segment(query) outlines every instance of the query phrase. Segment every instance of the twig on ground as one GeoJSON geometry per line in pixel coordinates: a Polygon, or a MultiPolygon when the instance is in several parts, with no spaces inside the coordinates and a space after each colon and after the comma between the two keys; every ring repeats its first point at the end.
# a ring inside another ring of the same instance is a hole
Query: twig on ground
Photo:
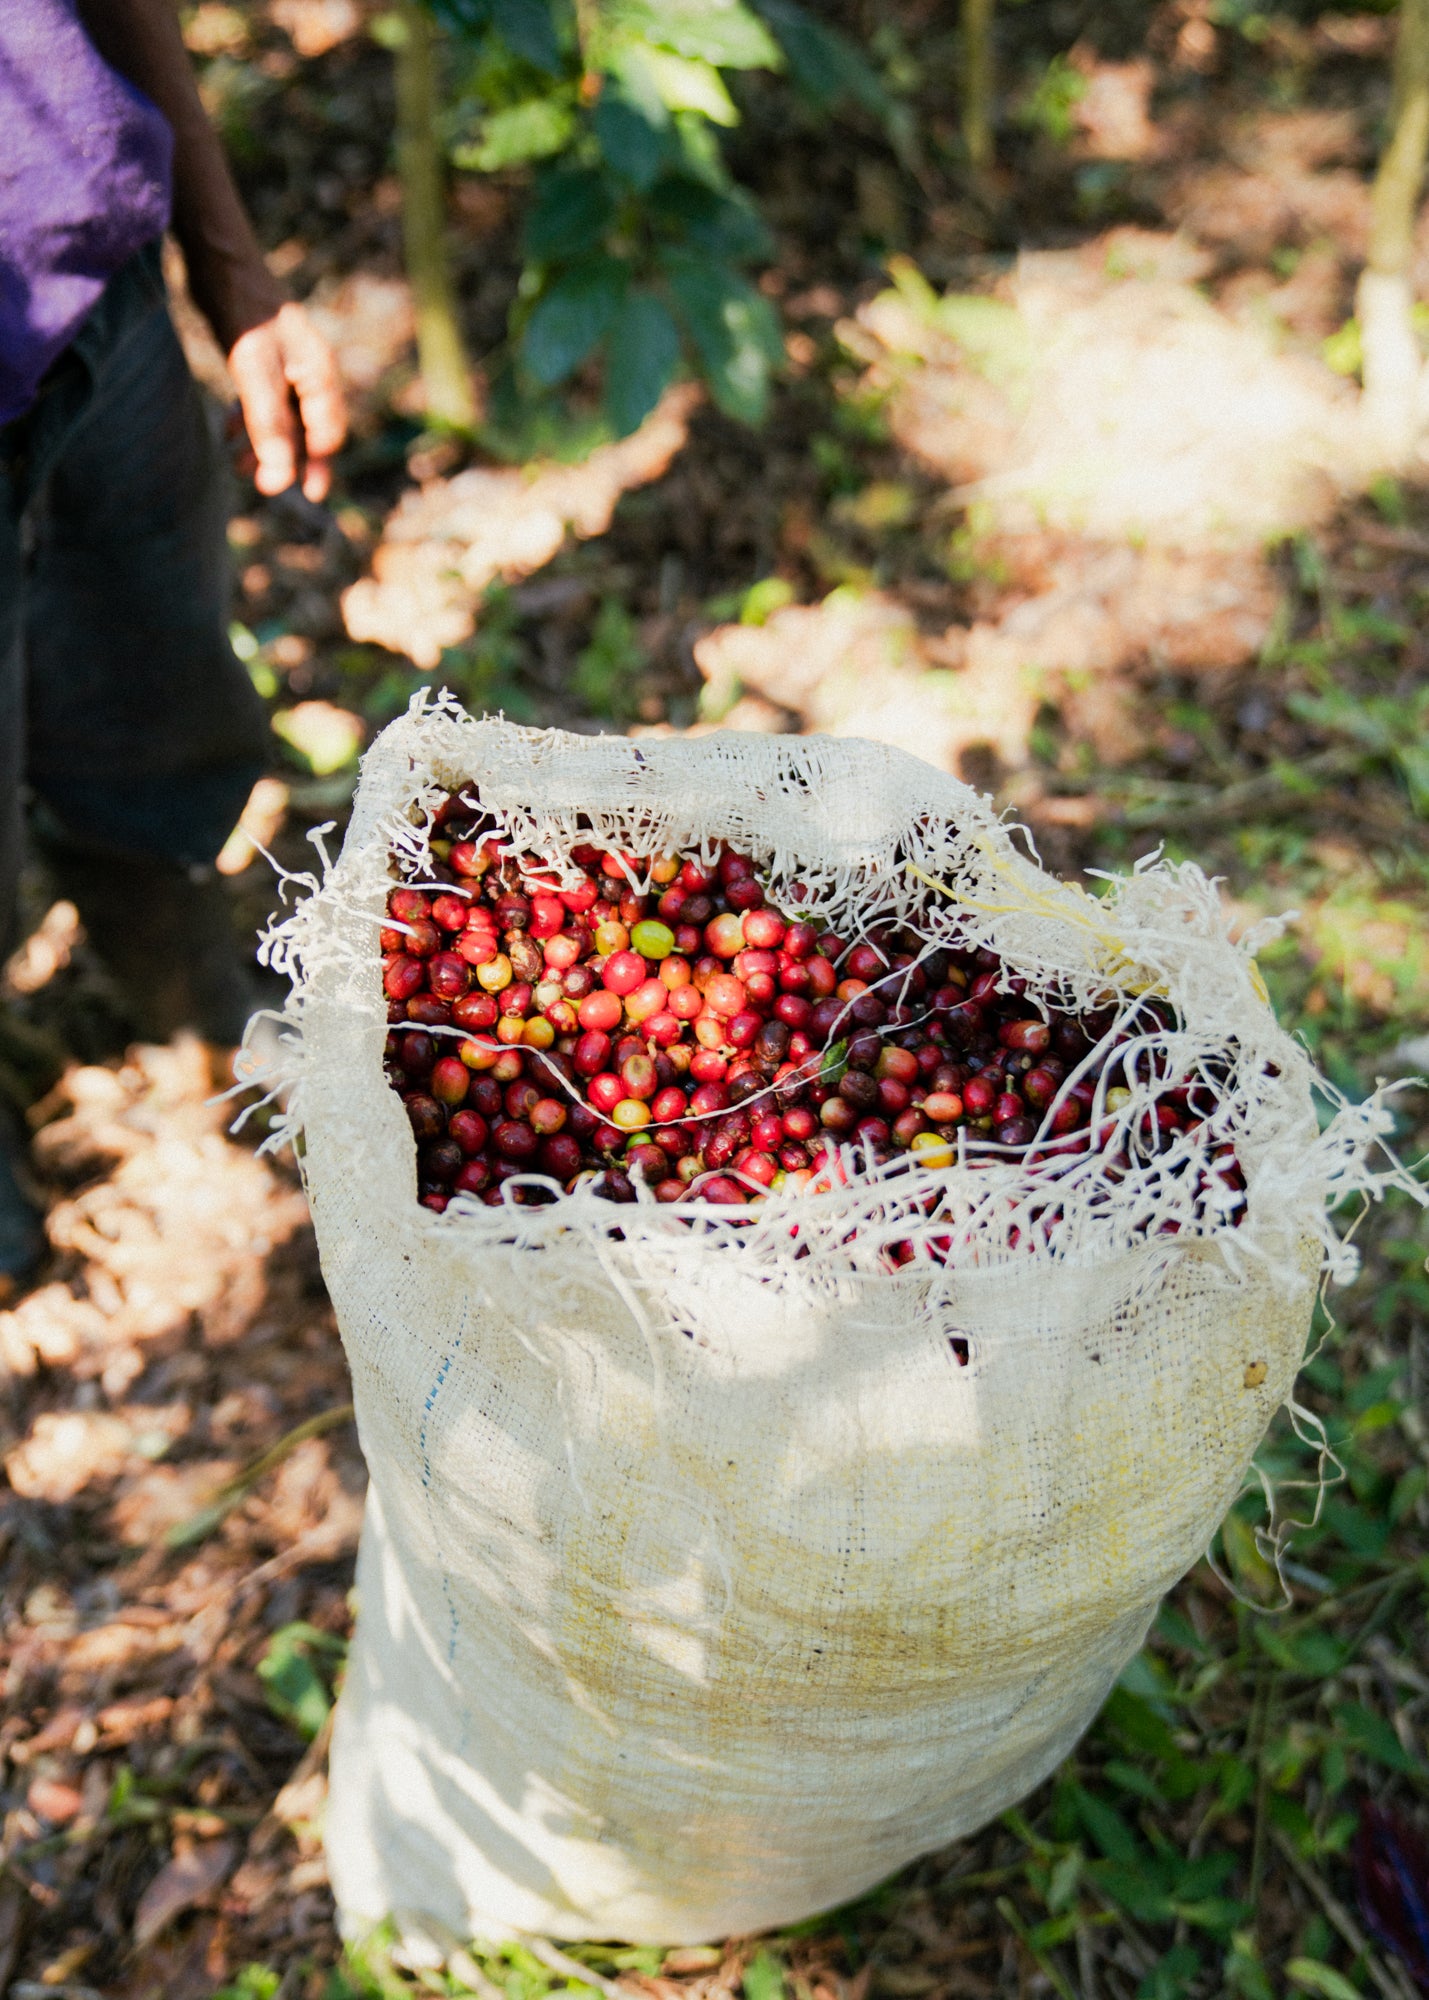
{"type": "Polygon", "coordinates": [[[298,1444],[331,1430],[352,1419],[355,1410],[350,1402],[311,1417],[291,1429],[216,1490],[207,1503],[192,1515],[168,1530],[164,1538],[165,1546],[171,1549],[184,1548],[204,1539],[218,1527],[227,1514],[261,1478],[283,1461],[298,1444]]]}
{"type": "Polygon", "coordinates": [[[301,1783],[322,1767],[327,1757],[333,1726],[334,1710],[330,1709],[320,1728],[278,1791],[267,1811],[255,1826],[249,1839],[248,1852],[251,1857],[261,1855],[277,1845],[287,1825],[279,1808],[284,1792],[301,1783]]]}
{"type": "Polygon", "coordinates": [[[1265,1748],[1274,1689],[1270,1661],[1264,1658],[1259,1665],[1252,1717],[1247,1737],[1247,1759],[1257,1775],[1254,1808],[1254,1826],[1251,1851],[1249,1900],[1253,1911],[1259,1911],[1264,1874],[1269,1795],[1269,1778],[1265,1748]]]}
{"type": "Polygon", "coordinates": [[[1315,790],[1322,781],[1355,775],[1374,759],[1363,747],[1337,746],[1224,786],[1198,788],[1200,797],[1166,796],[1169,788],[1157,787],[1157,795],[1123,807],[1122,818],[1127,826],[1157,825],[1191,829],[1201,824],[1221,825],[1227,816],[1255,811],[1266,812],[1313,803],[1315,790]]]}
{"type": "Polygon", "coordinates": [[[1034,1943],[1030,1932],[1020,1919],[1010,1897],[998,1897],[995,1904],[997,1911],[1022,1946],[1032,1958],[1061,2000],[1079,2000],[1074,1990],[1053,1960],[1034,1943]]]}
{"type": "Polygon", "coordinates": [[[1080,2000],[1099,2000],[1099,1984],[1097,1974],[1097,1958],[1094,1932],[1090,1925],[1080,1924],[1076,1932],[1077,1970],[1081,1988],[1080,2000]]]}

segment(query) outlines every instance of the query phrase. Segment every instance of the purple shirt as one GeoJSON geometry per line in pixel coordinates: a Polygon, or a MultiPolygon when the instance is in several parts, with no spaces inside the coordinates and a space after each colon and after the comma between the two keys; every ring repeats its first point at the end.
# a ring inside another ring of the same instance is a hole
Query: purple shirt
{"type": "Polygon", "coordinates": [[[163,231],[169,219],[173,141],[169,125],[156,107],[103,61],[81,26],[72,0],[0,0],[0,424],[28,408],[47,369],[69,343],[111,277],[131,256],[163,231]]]}

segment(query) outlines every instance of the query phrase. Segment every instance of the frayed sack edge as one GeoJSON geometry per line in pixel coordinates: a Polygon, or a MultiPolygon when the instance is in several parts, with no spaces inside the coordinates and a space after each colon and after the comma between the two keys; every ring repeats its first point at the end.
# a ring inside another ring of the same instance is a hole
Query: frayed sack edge
{"type": "Polygon", "coordinates": [[[1105,1149],[1027,1164],[978,1149],[976,1166],[862,1168],[846,1153],[844,1185],[762,1201],[753,1212],[657,1203],[643,1188],[635,1205],[613,1206],[584,1187],[544,1207],[488,1206],[458,1196],[440,1217],[411,1201],[401,1225],[415,1240],[470,1250],[475,1272],[494,1251],[601,1245],[650,1281],[666,1263],[737,1253],[742,1272],[801,1287],[857,1273],[912,1287],[933,1308],[941,1285],[1008,1262],[1072,1268],[1173,1236],[1189,1250],[1213,1248],[1232,1277],[1267,1276],[1297,1290],[1306,1281],[1299,1247],[1308,1235],[1321,1245],[1325,1278],[1340,1285],[1355,1276],[1359,1255],[1331,1218],[1351,1198],[1380,1199],[1392,1188],[1428,1202],[1423,1184],[1389,1152],[1392,1085],[1353,1105],[1315,1069],[1304,1047],[1276,1023],[1253,956],[1285,928],[1274,919],[1231,941],[1215,885],[1195,864],[1146,859],[1098,898],[1048,875],[1014,845],[1014,834],[969,787],[887,747],[840,739],[721,737],[642,743],[471,720],[450,696],[422,693],[366,754],[348,839],[334,861],[315,830],[321,873],[286,876],[282,891],[297,902],[266,931],[259,957],[293,984],[278,1024],[278,1055],[239,1057],[239,1076],[278,1111],[264,1149],[301,1144],[313,1099],[312,1052],[328,1008],[361,1021],[374,1047],[370,1076],[346,1076],[355,1167],[371,1153],[375,1091],[396,1116],[379,1122],[411,1182],[414,1146],[379,1064],[387,1024],[377,945],[395,851],[419,884],[428,875],[430,812],[447,791],[475,782],[512,843],[572,880],[566,852],[577,839],[638,852],[694,851],[709,859],[723,840],[741,846],[765,873],[773,903],[832,925],[914,920],[934,944],[995,948],[1031,1004],[1083,1012],[1114,1003],[1133,1041],[1121,1052],[1130,1098],[1111,1114],[1100,1091],[1090,1121],[1116,1127],[1105,1149]],[[1229,1068],[1215,1113],[1200,1129],[1108,1180],[1104,1153],[1126,1143],[1159,1093],[1201,1075],[1207,1063],[1229,1068]],[[1238,1227],[1213,1161],[1229,1147],[1245,1173],[1247,1211],[1238,1227]],[[1149,998],[1169,1000],[1181,1027],[1138,1026],[1149,998]],[[912,1243],[915,1261],[893,1278],[884,1257],[893,1242],[912,1243]],[[919,804],[896,826],[881,799],[900,793],[919,804]]]}

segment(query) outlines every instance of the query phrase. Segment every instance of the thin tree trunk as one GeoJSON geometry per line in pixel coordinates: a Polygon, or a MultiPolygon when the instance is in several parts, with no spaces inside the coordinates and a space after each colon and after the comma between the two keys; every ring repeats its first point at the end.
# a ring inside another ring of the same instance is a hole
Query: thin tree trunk
{"type": "Polygon", "coordinates": [[[962,114],[962,132],[967,155],[975,174],[982,176],[991,168],[994,155],[993,132],[993,110],[995,90],[993,34],[994,0],[962,0],[962,53],[964,70],[962,114]]]}
{"type": "Polygon", "coordinates": [[[1423,367],[1412,321],[1411,259],[1416,217],[1429,145],[1429,0],[1401,0],[1394,63],[1390,134],[1374,179],[1369,256],[1358,286],[1357,309],[1361,331],[1366,418],[1372,447],[1386,464],[1403,464],[1412,455],[1422,414],[1418,406],[1423,367]]]}
{"type": "Polygon", "coordinates": [[[397,163],[402,192],[405,258],[415,304],[419,363],[429,420],[469,432],[478,421],[469,363],[459,325],[446,238],[443,162],[436,134],[439,101],[432,20],[420,0],[400,0],[398,11],[402,33],[394,54],[397,110],[397,163]]]}

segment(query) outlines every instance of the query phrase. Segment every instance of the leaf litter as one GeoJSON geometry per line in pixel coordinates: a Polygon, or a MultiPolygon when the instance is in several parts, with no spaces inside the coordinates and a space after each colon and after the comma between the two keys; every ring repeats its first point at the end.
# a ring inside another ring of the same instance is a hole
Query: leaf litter
{"type": "Polygon", "coordinates": [[[305,1203],[293,1175],[229,1137],[208,1050],[193,1041],[133,1050],[118,1068],[74,1067],[36,1110],[36,1163],[51,1196],[47,1280],[0,1320],[8,1386],[4,1442],[9,1491],[0,1507],[4,1570],[5,1751],[20,1794],[5,1823],[7,1877],[25,1889],[29,1949],[50,1966],[81,1936],[91,1945],[84,1976],[117,2000],[211,1994],[231,1962],[318,1942],[334,1955],[321,1859],[310,1829],[322,1812],[311,1774],[302,1796],[280,1791],[304,1755],[301,1731],[279,1716],[259,1671],[283,1629],[300,1623],[319,1638],[330,1668],[341,1658],[363,1485],[340,1346],[318,1276],[305,1203]]]}

